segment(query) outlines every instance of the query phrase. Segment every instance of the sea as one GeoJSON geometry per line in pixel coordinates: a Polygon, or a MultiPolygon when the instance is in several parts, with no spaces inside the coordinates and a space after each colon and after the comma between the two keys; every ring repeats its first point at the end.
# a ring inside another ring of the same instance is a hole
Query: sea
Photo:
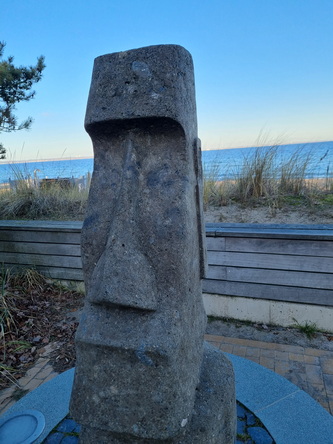
{"type": "MultiPolygon", "coordinates": [[[[93,158],[73,158],[69,159],[43,160],[36,160],[21,162],[11,162],[4,160],[0,161],[0,183],[7,183],[11,180],[15,180],[19,178],[36,178],[40,179],[49,178],[79,178],[93,172],[93,158]]],[[[333,177],[333,141],[312,143],[279,145],[276,149],[275,161],[277,164],[294,161],[302,163],[306,158],[307,167],[305,173],[305,178],[322,178],[333,177]]],[[[238,148],[214,150],[207,150],[202,152],[202,160],[204,175],[214,174],[215,179],[231,179],[236,177],[241,171],[243,165],[257,154],[273,149],[271,146],[264,146],[259,148],[255,147],[238,148]]]]}

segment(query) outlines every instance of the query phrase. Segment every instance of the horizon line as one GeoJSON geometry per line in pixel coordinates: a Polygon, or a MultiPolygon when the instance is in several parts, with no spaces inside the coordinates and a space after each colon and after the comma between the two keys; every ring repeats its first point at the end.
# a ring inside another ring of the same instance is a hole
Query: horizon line
{"type": "MultiPolygon", "coordinates": [[[[0,159],[0,165],[3,164],[3,165],[24,163],[43,162],[61,161],[80,160],[88,159],[92,159],[95,157],[92,155],[85,155],[81,156],[77,156],[59,157],[36,159],[13,160],[5,159],[0,159]]],[[[262,147],[276,146],[273,144],[267,144],[269,145],[236,146],[232,147],[218,148],[205,148],[201,151],[215,151],[233,149],[241,149],[262,147]]],[[[307,144],[326,143],[333,142],[333,140],[324,140],[320,141],[299,142],[275,144],[279,146],[298,145],[307,144]]]]}
{"type": "Polygon", "coordinates": [[[56,158],[57,157],[51,158],[38,159],[20,160],[14,160],[2,159],[1,165],[2,164],[14,164],[23,163],[46,162],[59,161],[80,160],[88,159],[92,159],[95,157],[92,155],[87,155],[83,156],[75,156],[56,158]]]}
{"type": "Polygon", "coordinates": [[[239,146],[230,147],[222,148],[207,148],[201,150],[203,151],[224,150],[230,149],[234,149],[255,148],[261,147],[278,146],[299,145],[325,143],[333,142],[333,140],[321,140],[319,141],[302,142],[282,143],[277,143],[275,144],[273,143],[265,145],[239,146]]]}

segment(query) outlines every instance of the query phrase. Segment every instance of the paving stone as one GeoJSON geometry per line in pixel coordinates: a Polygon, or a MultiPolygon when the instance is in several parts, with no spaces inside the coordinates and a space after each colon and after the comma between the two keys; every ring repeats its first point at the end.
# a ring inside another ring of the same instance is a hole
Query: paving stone
{"type": "Polygon", "coordinates": [[[275,351],[275,359],[281,361],[288,361],[289,359],[289,353],[285,351],[277,351],[279,350],[275,351]]]}
{"type": "Polygon", "coordinates": [[[64,422],[63,420],[59,426],[57,426],[57,431],[60,432],[66,433],[70,433],[74,431],[77,425],[77,423],[72,419],[65,419],[64,422]]]}
{"type": "Polygon", "coordinates": [[[25,373],[25,378],[30,378],[28,377],[32,378],[36,376],[39,371],[40,373],[41,367],[39,366],[35,366],[31,368],[25,373]]]}
{"type": "Polygon", "coordinates": [[[7,399],[9,400],[6,403],[5,401],[3,405],[1,405],[1,409],[0,414],[1,415],[4,413],[16,403],[16,401],[11,399],[7,399]]]}
{"type": "Polygon", "coordinates": [[[225,352],[228,353],[233,353],[233,347],[235,347],[231,344],[220,344],[220,349],[225,352]]]}
{"type": "Polygon", "coordinates": [[[1,391],[0,398],[0,405],[6,400],[11,397],[14,391],[15,391],[15,387],[14,385],[12,386],[7,388],[1,391]]]}
{"type": "Polygon", "coordinates": [[[333,358],[329,358],[323,357],[322,359],[321,357],[321,362],[322,372],[326,374],[333,375],[333,358]]]}
{"type": "Polygon", "coordinates": [[[265,357],[275,359],[275,350],[269,349],[261,349],[260,354],[261,357],[265,357]]]}
{"type": "Polygon", "coordinates": [[[38,367],[41,368],[45,366],[49,361],[49,359],[48,358],[40,357],[37,361],[34,367],[38,367]]]}
{"type": "Polygon", "coordinates": [[[262,341],[258,341],[245,339],[240,339],[238,343],[242,345],[244,345],[248,347],[262,348],[266,348],[267,347],[267,343],[262,341]]]}
{"type": "Polygon", "coordinates": [[[293,369],[294,370],[290,370],[285,376],[289,381],[296,385],[301,389],[305,391],[308,391],[308,384],[307,377],[305,373],[299,373],[297,370],[293,369]]]}
{"type": "Polygon", "coordinates": [[[259,364],[260,360],[260,359],[259,355],[258,357],[254,356],[246,356],[246,359],[251,360],[251,361],[256,363],[259,364]]]}
{"type": "Polygon", "coordinates": [[[48,344],[39,351],[41,352],[40,354],[41,358],[43,358],[47,357],[50,353],[56,349],[57,349],[59,344],[56,342],[50,342],[52,343],[48,344]]]}
{"type": "Polygon", "coordinates": [[[240,418],[244,418],[245,420],[246,416],[246,411],[241,405],[237,403],[237,417],[240,418]]]}
{"type": "Polygon", "coordinates": [[[315,356],[308,355],[304,355],[304,363],[316,365],[319,365],[320,363],[319,359],[320,359],[319,357],[315,356]]]}
{"type": "Polygon", "coordinates": [[[24,376],[25,377],[20,378],[17,382],[21,388],[24,388],[29,382],[33,380],[33,378],[32,377],[28,377],[24,376]]]}
{"type": "Polygon", "coordinates": [[[318,384],[322,384],[323,382],[322,374],[320,366],[313,365],[307,364],[305,367],[305,368],[307,379],[309,383],[318,384]]]}
{"type": "Polygon", "coordinates": [[[251,437],[255,443],[256,444],[273,444],[273,441],[269,434],[263,428],[259,427],[248,427],[247,432],[251,437]]]}
{"type": "Polygon", "coordinates": [[[75,436],[66,436],[66,438],[65,436],[61,442],[61,444],[77,444],[79,442],[79,438],[75,436]]]}
{"type": "Polygon", "coordinates": [[[217,336],[215,337],[220,338],[223,343],[238,344],[243,343],[244,340],[240,338],[231,337],[219,336],[221,337],[217,336]]]}
{"type": "Polygon", "coordinates": [[[236,356],[245,357],[246,351],[246,347],[244,346],[238,345],[234,345],[233,348],[233,352],[231,353],[238,355],[236,356]]]}
{"type": "Polygon", "coordinates": [[[327,402],[328,400],[328,396],[324,385],[320,384],[308,384],[308,388],[307,393],[312,397],[318,401],[320,397],[323,401],[327,402]]]}
{"type": "Polygon", "coordinates": [[[275,370],[274,369],[275,362],[273,358],[262,356],[260,356],[260,360],[259,361],[260,365],[261,365],[271,370],[275,370]]]}
{"type": "Polygon", "coordinates": [[[36,376],[41,370],[45,365],[45,361],[43,365],[43,366],[36,365],[32,368],[27,371],[24,376],[17,381],[20,386],[23,387],[29,383],[32,379],[36,377],[36,376]]]}
{"type": "Polygon", "coordinates": [[[302,354],[303,356],[304,352],[304,347],[292,345],[285,345],[285,351],[287,351],[289,353],[302,354]]]}
{"type": "MultiPolygon", "coordinates": [[[[325,385],[326,391],[329,395],[333,395],[333,375],[329,375],[325,374],[324,373],[323,378],[325,385]]],[[[330,396],[332,399],[333,401],[333,396],[330,396]]]]}
{"type": "Polygon", "coordinates": [[[73,432],[76,433],[80,433],[81,429],[81,425],[77,424],[76,427],[73,432]]]}
{"type": "Polygon", "coordinates": [[[42,380],[43,380],[49,376],[53,371],[53,367],[51,365],[47,365],[45,368],[41,369],[41,370],[36,376],[37,379],[42,380]]]}
{"type": "Polygon", "coordinates": [[[59,375],[58,374],[57,372],[52,372],[46,379],[45,377],[44,383],[49,381],[55,377],[59,375]]]}
{"type": "Polygon", "coordinates": [[[261,343],[263,344],[260,348],[264,349],[263,350],[267,349],[265,350],[274,350],[274,351],[280,348],[276,347],[280,344],[265,342],[261,343]]]}
{"type": "Polygon", "coordinates": [[[333,414],[333,400],[332,398],[329,402],[329,410],[328,410],[331,414],[332,416],[333,414]]]}
{"type": "Polygon", "coordinates": [[[31,391],[35,389],[40,386],[43,382],[43,380],[38,379],[34,378],[27,384],[23,387],[25,391],[26,390],[31,391]]]}
{"type": "Polygon", "coordinates": [[[60,444],[62,441],[64,437],[63,433],[57,433],[57,432],[48,436],[44,442],[44,444],[60,444]]]}
{"type": "Polygon", "coordinates": [[[289,359],[293,361],[305,362],[304,361],[304,356],[303,354],[289,353],[289,359]]]}
{"type": "Polygon", "coordinates": [[[283,376],[287,375],[289,373],[290,369],[289,363],[285,361],[279,361],[275,363],[275,372],[283,376]]]}
{"type": "Polygon", "coordinates": [[[237,434],[245,434],[246,430],[246,422],[241,420],[237,420],[237,434]]]}
{"type": "Polygon", "coordinates": [[[245,356],[248,357],[259,357],[260,353],[260,352],[259,348],[249,347],[247,347],[246,354],[245,356]]]}
{"type": "Polygon", "coordinates": [[[246,412],[246,421],[248,426],[251,426],[255,425],[256,421],[256,417],[250,412],[246,412]]]}
{"type": "MultiPolygon", "coordinates": [[[[291,372],[298,373],[306,374],[306,364],[302,362],[296,361],[289,361],[289,365],[291,370],[291,372]]],[[[319,366],[318,368],[320,368],[319,366]]]]}
{"type": "Polygon", "coordinates": [[[271,343],[266,343],[271,345],[269,346],[271,347],[262,347],[265,348],[269,348],[279,351],[283,351],[285,352],[289,346],[285,344],[271,343]]]}
{"type": "Polygon", "coordinates": [[[310,348],[305,348],[304,353],[304,354],[312,356],[319,356],[317,357],[323,356],[327,354],[327,351],[323,350],[316,349],[310,348]]]}
{"type": "Polygon", "coordinates": [[[219,342],[217,343],[225,342],[223,341],[224,337],[216,335],[205,335],[205,340],[207,340],[209,342],[219,342]]]}

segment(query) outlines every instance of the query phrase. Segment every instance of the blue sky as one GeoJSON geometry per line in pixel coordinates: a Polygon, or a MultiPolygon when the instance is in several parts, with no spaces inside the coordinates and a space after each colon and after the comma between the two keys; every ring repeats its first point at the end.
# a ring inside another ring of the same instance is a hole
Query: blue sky
{"type": "Polygon", "coordinates": [[[8,150],[8,157],[14,160],[69,157],[92,155],[91,142],[83,127],[83,123],[94,58],[100,55],[149,45],[174,43],[184,46],[194,57],[199,133],[204,149],[218,149],[255,145],[261,132],[270,141],[278,140],[282,143],[291,143],[333,140],[333,0],[122,0],[12,0],[1,3],[0,22],[0,40],[6,42],[5,56],[14,55],[16,65],[30,65],[35,63],[38,55],[44,54],[47,66],[43,79],[35,88],[37,93],[34,100],[18,105],[17,115],[23,119],[30,115],[35,119],[31,130],[0,135],[0,140],[8,150]]]}

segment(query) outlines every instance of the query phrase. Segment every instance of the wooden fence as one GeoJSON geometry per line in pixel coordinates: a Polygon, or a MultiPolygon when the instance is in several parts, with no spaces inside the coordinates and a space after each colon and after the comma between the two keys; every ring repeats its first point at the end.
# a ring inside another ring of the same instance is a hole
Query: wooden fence
{"type": "Polygon", "coordinates": [[[207,278],[203,282],[203,291],[206,293],[302,303],[329,306],[333,306],[333,225],[288,225],[232,224],[206,224],[207,253],[209,266],[207,278]]]}
{"type": "Polygon", "coordinates": [[[0,262],[15,270],[24,267],[34,267],[49,277],[62,280],[83,280],[80,241],[82,222],[44,221],[0,221],[0,262]]]}
{"type": "MultiPolygon", "coordinates": [[[[333,306],[333,225],[270,225],[248,224],[206,224],[206,231],[208,266],[208,276],[203,282],[203,292],[213,294],[329,306],[333,306]]],[[[21,221],[0,221],[0,262],[14,269],[33,266],[50,277],[57,279],[81,281],[83,279],[80,249],[81,222],[21,221]]]]}

